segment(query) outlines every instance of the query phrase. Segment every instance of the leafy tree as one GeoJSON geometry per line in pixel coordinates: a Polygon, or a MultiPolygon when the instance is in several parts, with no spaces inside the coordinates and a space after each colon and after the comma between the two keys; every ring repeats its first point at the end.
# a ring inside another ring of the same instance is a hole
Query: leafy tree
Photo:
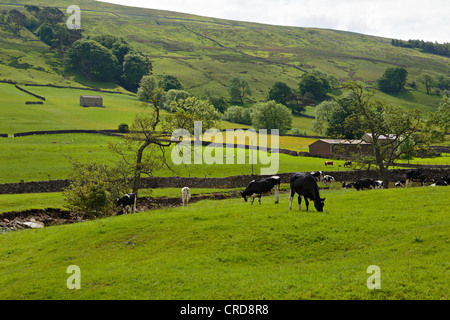
{"type": "Polygon", "coordinates": [[[228,106],[228,104],[226,100],[222,97],[216,98],[218,97],[209,97],[209,100],[212,105],[220,112],[223,113],[227,110],[228,106]]]}
{"type": "Polygon", "coordinates": [[[285,106],[276,102],[272,100],[268,102],[257,103],[253,108],[251,115],[252,122],[252,126],[256,129],[279,129],[280,134],[284,134],[291,128],[293,119],[291,110],[285,106]]]}
{"type": "Polygon", "coordinates": [[[331,92],[332,89],[329,80],[324,77],[319,76],[312,73],[303,74],[299,83],[299,90],[301,95],[305,95],[308,92],[312,94],[315,99],[323,99],[327,93],[331,92]]]}
{"type": "Polygon", "coordinates": [[[27,11],[28,12],[33,16],[36,18],[38,17],[41,10],[40,7],[32,5],[26,5],[24,6],[27,11]]]}
{"type": "Polygon", "coordinates": [[[172,110],[171,108],[171,104],[173,101],[177,101],[181,99],[186,99],[190,97],[191,97],[191,95],[188,91],[172,89],[168,91],[163,103],[163,108],[167,110],[172,112],[176,112],[176,110],[172,110]]]}
{"type": "Polygon", "coordinates": [[[404,160],[408,160],[408,164],[410,159],[411,160],[416,156],[415,145],[416,145],[414,141],[411,137],[409,137],[405,139],[407,140],[405,141],[401,141],[404,143],[401,143],[397,151],[400,155],[399,158],[404,160]]]}
{"type": "Polygon", "coordinates": [[[337,88],[340,86],[340,82],[337,77],[333,75],[323,71],[318,68],[313,68],[315,69],[311,70],[311,73],[317,76],[322,79],[326,80],[330,84],[331,88],[337,88]]]}
{"type": "Polygon", "coordinates": [[[251,125],[252,122],[251,117],[251,109],[240,106],[230,106],[226,111],[223,116],[223,120],[232,122],[233,123],[243,124],[247,125],[251,125]]]}
{"type": "Polygon", "coordinates": [[[39,12],[38,18],[41,23],[45,23],[56,24],[62,22],[64,22],[65,14],[59,9],[55,7],[43,7],[39,12]]]}
{"type": "Polygon", "coordinates": [[[342,108],[337,101],[332,100],[330,101],[324,101],[319,104],[316,108],[316,113],[315,119],[313,122],[312,130],[320,135],[325,134],[329,124],[335,116],[335,114],[342,112],[342,108]]]}
{"type": "Polygon", "coordinates": [[[160,85],[164,90],[168,92],[168,91],[173,89],[176,90],[183,90],[183,87],[179,81],[175,76],[171,75],[165,75],[163,79],[162,81],[161,79],[160,85]]]}
{"type": "Polygon", "coordinates": [[[90,216],[97,217],[109,216],[114,212],[115,206],[114,200],[125,193],[129,192],[130,188],[130,184],[127,173],[121,169],[125,168],[120,164],[113,166],[108,166],[102,163],[93,161],[85,163],[77,161],[73,161],[73,170],[70,176],[70,185],[64,190],[63,194],[66,205],[71,211],[86,214],[90,216]]]}
{"type": "Polygon", "coordinates": [[[371,144],[374,155],[364,156],[354,155],[365,165],[376,165],[381,179],[386,187],[388,184],[387,175],[389,167],[393,165],[395,159],[399,158],[406,150],[410,150],[412,146],[402,149],[404,144],[413,142],[416,147],[420,142],[416,137],[422,125],[420,114],[418,110],[407,111],[400,107],[387,105],[380,101],[374,99],[374,91],[366,91],[361,83],[349,82],[344,85],[349,89],[353,97],[353,102],[350,106],[351,111],[351,115],[345,119],[345,125],[354,129],[372,134],[371,144]],[[382,139],[382,137],[388,137],[388,139],[382,139]]]}
{"type": "Polygon", "coordinates": [[[403,91],[406,83],[408,74],[407,70],[401,67],[395,68],[387,68],[382,77],[377,80],[378,86],[380,90],[386,93],[395,93],[403,91]]]}
{"type": "Polygon", "coordinates": [[[151,72],[148,69],[146,59],[141,56],[141,55],[133,53],[129,53],[124,57],[123,68],[123,72],[121,78],[123,86],[128,90],[132,91],[136,91],[143,76],[147,75],[151,72]]]}
{"type": "Polygon", "coordinates": [[[21,30],[25,24],[27,19],[25,15],[19,11],[15,9],[12,9],[12,10],[8,12],[6,11],[2,11],[0,17],[0,26],[6,31],[12,32],[15,37],[21,37],[21,30]]]}
{"type": "Polygon", "coordinates": [[[68,63],[74,68],[79,70],[89,79],[104,81],[110,81],[117,78],[117,76],[120,71],[117,59],[110,50],[93,40],[80,39],[74,43],[73,47],[68,51],[68,63]]]}
{"type": "Polygon", "coordinates": [[[430,90],[437,85],[434,77],[432,75],[428,74],[422,74],[417,78],[418,82],[425,86],[425,87],[427,94],[430,94],[430,90]]]}
{"type": "Polygon", "coordinates": [[[359,129],[346,125],[346,119],[352,116],[354,112],[352,107],[355,103],[355,96],[351,93],[349,93],[336,101],[324,101],[317,106],[316,113],[316,118],[313,123],[313,131],[317,132],[317,133],[332,137],[348,139],[359,139],[365,133],[359,129]]]}
{"type": "Polygon", "coordinates": [[[161,102],[166,93],[158,84],[154,76],[150,75],[142,76],[137,95],[143,101],[142,106],[146,111],[136,114],[134,121],[129,127],[130,133],[125,136],[123,143],[110,144],[110,148],[115,152],[121,156],[124,162],[123,166],[127,168],[131,172],[133,183],[132,191],[137,197],[140,187],[142,174],[153,175],[155,171],[165,166],[170,169],[165,154],[166,148],[170,146],[172,142],[166,142],[162,139],[166,138],[166,132],[172,131],[161,113],[161,102]]]}
{"type": "Polygon", "coordinates": [[[211,128],[217,128],[222,117],[222,114],[207,100],[199,99],[195,97],[189,97],[186,99],[181,99],[171,102],[170,109],[175,111],[175,114],[169,116],[169,120],[174,127],[187,130],[192,134],[194,134],[194,121],[202,121],[202,131],[204,132],[211,128]]]}
{"type": "Polygon", "coordinates": [[[228,90],[230,97],[230,103],[232,104],[236,104],[243,105],[245,97],[252,94],[248,81],[240,77],[235,76],[231,79],[228,86],[228,90]]]}
{"type": "Polygon", "coordinates": [[[288,98],[292,95],[293,91],[292,90],[286,83],[282,82],[276,82],[272,87],[269,92],[268,95],[268,101],[273,100],[277,102],[286,106],[288,98]]]}
{"type": "Polygon", "coordinates": [[[427,121],[423,131],[423,139],[427,141],[429,144],[439,142],[444,142],[446,136],[449,132],[450,126],[450,97],[445,96],[442,100],[437,111],[429,113],[427,121]]]}
{"type": "Polygon", "coordinates": [[[112,52],[116,57],[118,59],[119,65],[123,65],[125,58],[126,55],[133,52],[134,51],[131,45],[124,41],[118,41],[113,44],[111,50],[112,52]]]}
{"type": "Polygon", "coordinates": [[[54,32],[53,25],[49,23],[44,23],[39,29],[38,34],[41,41],[50,46],[53,44],[54,38],[54,32]]]}
{"type": "Polygon", "coordinates": [[[444,90],[448,90],[450,87],[450,78],[447,76],[443,74],[439,74],[435,76],[436,80],[436,84],[439,89],[444,90]]]}

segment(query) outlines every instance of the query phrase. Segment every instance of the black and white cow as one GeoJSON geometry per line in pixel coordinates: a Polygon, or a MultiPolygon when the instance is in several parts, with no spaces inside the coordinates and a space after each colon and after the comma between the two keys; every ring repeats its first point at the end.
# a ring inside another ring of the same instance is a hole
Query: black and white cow
{"type": "Polygon", "coordinates": [[[430,185],[431,187],[440,186],[446,186],[448,185],[446,181],[442,180],[438,180],[438,181],[430,185]]]}
{"type": "Polygon", "coordinates": [[[379,189],[384,187],[384,182],[381,180],[376,180],[375,182],[374,180],[375,188],[379,189]]]}
{"type": "Polygon", "coordinates": [[[342,188],[344,189],[353,188],[353,183],[350,183],[348,184],[343,181],[342,182],[342,188]]]}
{"type": "Polygon", "coordinates": [[[418,168],[420,169],[414,169],[406,171],[406,182],[405,187],[407,187],[411,185],[413,181],[414,180],[419,180],[422,185],[423,186],[424,186],[424,182],[426,178],[422,168],[418,168]]]}
{"type": "Polygon", "coordinates": [[[303,196],[305,200],[306,206],[306,212],[309,208],[309,200],[314,201],[314,206],[318,212],[323,212],[325,198],[320,198],[318,185],[315,179],[311,174],[307,173],[294,173],[290,179],[290,187],[291,189],[289,201],[290,201],[289,210],[293,209],[292,208],[292,201],[294,197],[295,193],[298,193],[298,200],[299,210],[301,210],[301,197],[303,196]]]}
{"type": "Polygon", "coordinates": [[[181,190],[182,207],[183,206],[187,206],[191,197],[190,192],[190,191],[189,187],[183,187],[181,190]]]}
{"type": "Polygon", "coordinates": [[[353,183],[354,188],[358,191],[361,190],[375,188],[375,184],[374,180],[366,178],[362,178],[364,179],[360,179],[353,183]]]}
{"type": "Polygon", "coordinates": [[[263,193],[270,193],[274,188],[275,192],[275,203],[279,203],[279,189],[281,181],[280,177],[276,176],[272,176],[272,177],[260,179],[261,180],[255,180],[251,181],[244,191],[241,192],[242,197],[244,198],[245,202],[247,202],[247,197],[250,196],[251,198],[251,204],[253,204],[255,196],[258,196],[259,203],[261,204],[261,197],[263,193]]]}
{"type": "Polygon", "coordinates": [[[127,194],[126,193],[123,197],[119,198],[116,199],[116,207],[119,207],[121,204],[123,207],[123,213],[126,214],[128,213],[128,209],[131,208],[132,213],[135,213],[136,209],[136,204],[137,198],[135,194],[131,193],[127,194]]]}
{"type": "Polygon", "coordinates": [[[394,185],[396,187],[404,187],[406,182],[406,180],[401,180],[397,181],[394,185]]]}
{"type": "Polygon", "coordinates": [[[331,175],[324,175],[322,179],[322,181],[325,186],[329,183],[330,183],[330,187],[332,188],[332,185],[335,180],[331,175]]]}
{"type": "Polygon", "coordinates": [[[317,182],[322,180],[323,178],[323,172],[321,171],[314,171],[310,173],[315,179],[317,182]]]}

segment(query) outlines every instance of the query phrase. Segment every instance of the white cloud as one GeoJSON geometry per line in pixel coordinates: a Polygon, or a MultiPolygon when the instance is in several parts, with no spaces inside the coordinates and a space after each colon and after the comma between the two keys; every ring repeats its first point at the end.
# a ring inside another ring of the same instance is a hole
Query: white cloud
{"type": "Polygon", "coordinates": [[[280,25],[306,27],[315,27],[357,32],[367,34],[402,39],[421,39],[429,41],[450,42],[450,29],[448,21],[448,13],[450,9],[450,2],[446,0],[352,0],[256,0],[192,0],[188,1],[182,0],[101,0],[107,2],[132,6],[142,7],[195,14],[203,16],[280,25]]]}

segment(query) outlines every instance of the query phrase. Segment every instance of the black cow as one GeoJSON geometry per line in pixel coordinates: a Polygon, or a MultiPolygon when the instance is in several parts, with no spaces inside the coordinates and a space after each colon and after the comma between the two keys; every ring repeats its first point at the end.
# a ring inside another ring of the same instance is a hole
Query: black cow
{"type": "Polygon", "coordinates": [[[128,208],[130,208],[131,206],[132,213],[135,213],[136,209],[136,204],[137,198],[135,194],[131,193],[127,194],[126,193],[123,197],[119,198],[116,199],[116,207],[119,207],[121,204],[123,207],[123,213],[126,214],[128,213],[128,208]]]}
{"type": "Polygon", "coordinates": [[[303,196],[305,200],[306,206],[306,212],[309,208],[309,203],[308,199],[314,201],[314,206],[318,212],[323,212],[325,198],[320,198],[318,185],[315,179],[311,174],[307,173],[294,173],[290,179],[290,185],[291,191],[289,201],[290,201],[289,210],[293,209],[292,208],[292,201],[295,193],[299,193],[298,200],[299,210],[301,210],[301,197],[303,196]]]}
{"type": "Polygon", "coordinates": [[[360,179],[353,183],[354,188],[358,191],[361,189],[362,190],[366,189],[375,188],[375,181],[371,179],[365,178],[361,179],[360,179]]]}
{"type": "Polygon", "coordinates": [[[323,172],[321,171],[314,171],[310,173],[315,179],[317,181],[321,181],[323,177],[323,172]]]}
{"type": "Polygon", "coordinates": [[[267,193],[271,191],[271,190],[275,188],[275,203],[278,203],[279,191],[280,183],[281,181],[279,176],[273,176],[269,178],[264,178],[259,180],[255,180],[251,181],[245,190],[241,194],[246,203],[247,201],[247,196],[251,196],[252,200],[250,201],[252,205],[254,201],[254,195],[258,196],[259,203],[261,204],[261,197],[263,193],[267,193]]]}
{"type": "Polygon", "coordinates": [[[447,183],[447,185],[450,185],[450,175],[445,175],[447,176],[441,177],[441,180],[447,183]]]}
{"type": "Polygon", "coordinates": [[[411,185],[413,180],[419,180],[422,185],[423,186],[424,186],[424,182],[426,178],[422,168],[418,168],[420,169],[414,169],[406,171],[406,182],[405,187],[407,187],[410,185],[411,185]]]}
{"type": "Polygon", "coordinates": [[[352,166],[352,162],[351,161],[347,161],[344,163],[344,167],[348,167],[347,166],[351,167],[352,166]]]}
{"type": "Polygon", "coordinates": [[[343,181],[342,184],[342,188],[345,189],[349,188],[353,188],[353,183],[350,183],[348,184],[343,181]]]}

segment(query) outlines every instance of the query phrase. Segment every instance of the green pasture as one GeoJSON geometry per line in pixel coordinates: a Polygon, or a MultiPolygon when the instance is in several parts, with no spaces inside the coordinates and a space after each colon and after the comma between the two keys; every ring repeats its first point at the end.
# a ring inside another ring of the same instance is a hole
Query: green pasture
{"type": "Polygon", "coordinates": [[[98,300],[125,299],[138,300],[157,299],[210,300],[222,299],[277,300],[318,299],[401,300],[446,300],[449,296],[449,201],[447,187],[359,191],[349,190],[321,191],[321,196],[326,198],[324,212],[319,214],[311,204],[309,213],[305,211],[305,204],[299,212],[295,199],[292,212],[288,210],[288,193],[281,194],[279,205],[273,203],[273,196],[263,197],[262,205],[246,203],[241,199],[210,200],[193,203],[188,206],[112,217],[69,225],[56,226],[39,229],[8,232],[0,235],[0,299],[41,300],[98,300]],[[66,269],[72,265],[79,266],[81,274],[81,289],[69,290],[66,285],[69,275],[66,269]],[[367,281],[372,274],[367,272],[368,267],[374,265],[380,268],[380,289],[368,290],[367,281]]]}
{"type": "MultiPolygon", "coordinates": [[[[122,138],[105,136],[98,134],[56,134],[54,135],[41,135],[13,138],[0,138],[0,183],[62,179],[66,179],[72,168],[71,159],[82,161],[95,160],[110,163],[120,160],[119,156],[113,153],[108,146],[108,142],[117,143],[122,138]]],[[[217,156],[213,148],[207,148],[208,153],[215,157],[215,163],[211,164],[204,162],[196,165],[192,154],[190,165],[189,161],[173,166],[175,173],[166,168],[155,172],[156,176],[223,177],[237,175],[248,175],[252,174],[251,154],[249,150],[224,148],[218,151],[217,156]],[[223,155],[218,156],[221,150],[223,155]]],[[[344,161],[334,161],[334,167],[325,167],[324,163],[325,159],[310,157],[295,157],[284,154],[268,153],[261,151],[254,151],[254,160],[253,171],[256,175],[261,173],[261,168],[267,168],[271,167],[279,173],[288,172],[325,170],[349,170],[343,168],[344,161]]],[[[165,154],[171,164],[172,151],[175,145],[165,154]]],[[[291,137],[286,141],[286,146],[293,146],[295,139],[291,137]]],[[[305,142],[304,138],[300,138],[299,149],[305,142]]],[[[202,154],[204,159],[206,154],[204,146],[202,154]]],[[[174,150],[174,155],[178,154],[174,150]]]]}

